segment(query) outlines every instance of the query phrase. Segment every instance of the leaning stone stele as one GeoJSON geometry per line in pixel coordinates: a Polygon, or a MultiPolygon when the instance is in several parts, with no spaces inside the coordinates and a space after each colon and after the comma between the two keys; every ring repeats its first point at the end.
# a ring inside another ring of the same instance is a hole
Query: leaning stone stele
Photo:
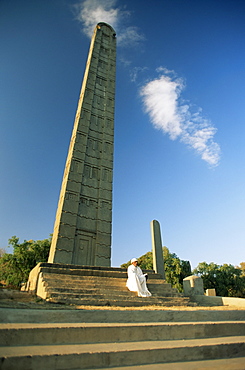
{"type": "Polygon", "coordinates": [[[105,23],[99,23],[95,28],[91,43],[75,120],[61,188],[53,234],[52,242],[48,262],[53,263],[110,267],[111,247],[112,199],[113,154],[114,136],[114,115],[116,56],[116,34],[112,27],[105,23]]]}
{"type": "Polygon", "coordinates": [[[153,263],[153,268],[155,272],[161,274],[162,278],[165,279],[164,261],[163,256],[163,252],[161,235],[160,224],[157,220],[153,220],[150,224],[151,228],[152,245],[153,263]]]}

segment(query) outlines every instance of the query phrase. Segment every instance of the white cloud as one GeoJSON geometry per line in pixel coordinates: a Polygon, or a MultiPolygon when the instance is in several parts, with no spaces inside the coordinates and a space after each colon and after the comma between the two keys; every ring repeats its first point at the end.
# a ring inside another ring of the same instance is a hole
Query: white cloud
{"type": "MultiPolygon", "coordinates": [[[[218,144],[213,141],[216,130],[210,121],[203,117],[201,108],[195,108],[188,102],[181,101],[181,94],[184,88],[184,80],[177,77],[174,71],[161,66],[156,70],[161,76],[149,82],[142,87],[140,92],[143,100],[145,110],[149,115],[154,127],[169,135],[172,140],[178,139],[196,151],[201,157],[205,161],[213,166],[218,165],[220,158],[220,148],[218,144]]],[[[75,6],[76,12],[76,17],[81,23],[83,32],[90,38],[97,23],[102,22],[108,23],[115,29],[117,36],[117,44],[124,47],[135,46],[140,43],[145,39],[136,26],[126,27],[125,24],[131,13],[117,6],[117,0],[82,0],[75,6]]],[[[139,74],[148,68],[136,68],[132,69],[130,76],[132,81],[135,82],[139,74]]],[[[132,62],[128,60],[123,60],[124,66],[129,66],[132,62]]]]}
{"type": "Polygon", "coordinates": [[[84,0],[75,5],[76,15],[77,20],[82,23],[82,29],[85,34],[90,38],[97,23],[102,22],[108,23],[115,29],[117,36],[117,42],[119,46],[134,46],[144,40],[144,36],[140,32],[137,27],[132,26],[130,27],[126,27],[124,26],[126,18],[130,17],[130,12],[122,9],[116,6],[118,0],[84,0]]]}
{"type": "Polygon", "coordinates": [[[145,110],[149,115],[152,122],[155,128],[160,129],[165,133],[169,135],[172,140],[178,139],[192,148],[200,155],[202,159],[212,166],[217,166],[220,159],[220,148],[218,144],[213,141],[214,136],[217,130],[207,118],[203,117],[202,109],[193,107],[190,103],[184,102],[180,99],[184,87],[184,83],[183,79],[174,77],[176,76],[175,71],[170,71],[162,67],[156,70],[162,73],[159,77],[149,82],[139,90],[143,100],[145,110]],[[167,75],[172,75],[172,78],[167,75]]]}
{"type": "Polygon", "coordinates": [[[175,74],[176,76],[175,71],[167,69],[166,67],[161,66],[157,68],[156,71],[156,72],[161,73],[161,72],[166,75],[171,75],[175,76],[175,74]]]}
{"type": "Polygon", "coordinates": [[[148,69],[147,67],[134,67],[130,72],[130,78],[131,82],[136,82],[137,79],[139,74],[144,72],[144,71],[148,69]]]}
{"type": "Polygon", "coordinates": [[[83,27],[83,32],[90,38],[93,33],[94,29],[97,23],[104,22],[109,24],[113,27],[117,28],[119,13],[119,9],[115,7],[116,0],[85,0],[75,5],[77,13],[77,19],[82,23],[83,27]]]}
{"type": "Polygon", "coordinates": [[[132,27],[128,27],[123,30],[119,28],[119,32],[117,40],[118,40],[118,44],[121,46],[133,46],[138,44],[142,41],[144,41],[145,37],[140,33],[138,28],[134,26],[130,26],[132,27]]]}
{"type": "Polygon", "coordinates": [[[141,90],[141,93],[146,111],[149,115],[154,126],[159,129],[162,129],[164,132],[169,134],[171,139],[176,139],[180,135],[182,131],[181,126],[181,120],[180,113],[177,108],[178,105],[179,91],[182,86],[181,81],[172,81],[169,77],[165,76],[161,76],[160,78],[147,83],[141,90]]]}

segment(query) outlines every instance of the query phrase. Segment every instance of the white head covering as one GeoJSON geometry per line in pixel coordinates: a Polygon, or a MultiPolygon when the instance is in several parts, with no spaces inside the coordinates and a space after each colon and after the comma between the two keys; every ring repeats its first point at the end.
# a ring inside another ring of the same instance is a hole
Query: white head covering
{"type": "Polygon", "coordinates": [[[131,264],[136,261],[139,261],[135,258],[132,258],[131,260],[131,264]]]}

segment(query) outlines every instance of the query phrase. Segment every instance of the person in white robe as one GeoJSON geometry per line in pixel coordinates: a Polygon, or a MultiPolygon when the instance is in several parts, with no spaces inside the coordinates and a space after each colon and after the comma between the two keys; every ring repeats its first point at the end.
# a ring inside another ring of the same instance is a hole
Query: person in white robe
{"type": "Polygon", "coordinates": [[[128,275],[128,277],[126,285],[129,290],[132,291],[138,292],[138,296],[141,297],[147,297],[151,296],[151,294],[147,288],[146,283],[146,278],[147,274],[143,274],[142,269],[138,266],[138,262],[136,258],[131,259],[131,265],[129,266],[127,271],[128,275]]]}

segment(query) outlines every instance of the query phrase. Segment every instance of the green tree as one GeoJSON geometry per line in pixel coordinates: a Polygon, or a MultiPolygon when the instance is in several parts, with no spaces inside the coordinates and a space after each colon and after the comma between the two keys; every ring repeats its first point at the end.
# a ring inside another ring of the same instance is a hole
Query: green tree
{"type": "Polygon", "coordinates": [[[238,297],[245,297],[245,277],[242,273],[241,269],[229,264],[218,265],[214,263],[207,264],[206,262],[201,262],[193,272],[195,274],[199,276],[203,279],[204,289],[215,288],[217,296],[238,297]]]}
{"type": "Polygon", "coordinates": [[[13,254],[4,253],[0,259],[0,280],[5,282],[7,286],[11,286],[17,288],[21,287],[21,283],[27,282],[31,269],[35,267],[38,262],[46,262],[48,258],[49,251],[51,242],[51,238],[42,240],[35,241],[31,240],[22,242],[24,243],[19,243],[19,238],[13,236],[9,241],[8,247],[13,247],[13,254]]]}
{"type": "MultiPolygon", "coordinates": [[[[186,277],[191,275],[191,267],[189,261],[180,260],[178,256],[174,253],[170,253],[169,249],[165,246],[163,247],[164,269],[165,267],[166,282],[171,284],[175,289],[176,287],[179,291],[183,291],[183,279],[186,277]]],[[[148,252],[140,257],[138,259],[139,264],[142,269],[153,269],[153,259],[152,252],[148,252]]],[[[130,265],[130,261],[121,265],[122,268],[126,268],[130,265]]]]}
{"type": "Polygon", "coordinates": [[[242,275],[245,275],[245,262],[241,262],[240,265],[240,267],[239,267],[242,271],[242,275]]]}
{"type": "Polygon", "coordinates": [[[0,248],[0,258],[6,253],[6,249],[2,248],[0,248]]]}
{"type": "Polygon", "coordinates": [[[170,253],[169,249],[167,247],[163,247],[164,267],[165,269],[166,281],[171,284],[174,288],[178,289],[178,291],[182,292],[183,290],[183,279],[186,277],[191,275],[191,268],[190,263],[191,262],[182,260],[174,253],[170,253]]]}

